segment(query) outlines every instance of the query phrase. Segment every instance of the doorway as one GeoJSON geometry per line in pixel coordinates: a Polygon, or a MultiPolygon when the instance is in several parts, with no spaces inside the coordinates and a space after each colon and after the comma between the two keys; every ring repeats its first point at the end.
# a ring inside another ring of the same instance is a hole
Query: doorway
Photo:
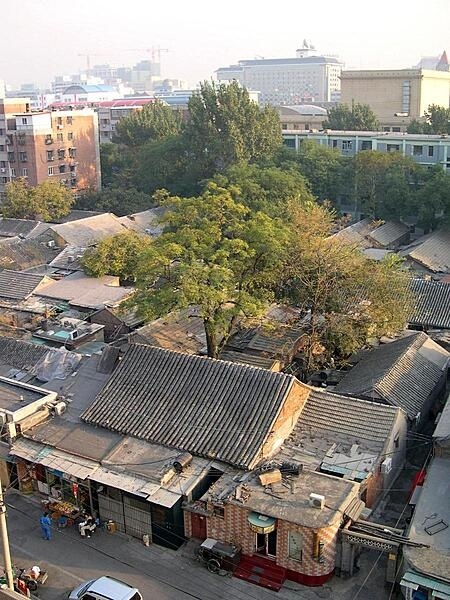
{"type": "Polygon", "coordinates": [[[276,530],[269,533],[256,533],[256,554],[263,556],[276,557],[277,541],[277,534],[276,530]]]}

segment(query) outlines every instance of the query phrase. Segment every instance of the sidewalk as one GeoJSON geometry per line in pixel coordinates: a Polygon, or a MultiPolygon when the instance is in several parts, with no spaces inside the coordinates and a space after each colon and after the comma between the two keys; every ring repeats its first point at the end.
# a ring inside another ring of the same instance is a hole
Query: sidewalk
{"type": "MultiPolygon", "coordinates": [[[[37,564],[49,571],[49,579],[46,585],[39,589],[39,596],[45,600],[60,600],[67,597],[67,592],[82,581],[108,574],[124,580],[139,588],[145,600],[161,599],[182,600],[194,598],[204,600],[307,600],[351,600],[361,584],[371,565],[351,580],[332,579],[331,584],[318,588],[308,588],[288,581],[279,593],[264,589],[233,577],[222,577],[209,573],[204,566],[194,560],[188,544],[176,552],[156,545],[146,547],[138,540],[118,533],[110,534],[102,530],[98,531],[89,539],[82,539],[75,528],[54,531],[53,540],[42,540],[39,523],[41,505],[36,498],[28,497],[11,490],[6,496],[8,525],[13,562],[18,566],[37,564]]],[[[388,596],[379,589],[378,569],[359,596],[361,600],[382,600],[388,596]]]]}

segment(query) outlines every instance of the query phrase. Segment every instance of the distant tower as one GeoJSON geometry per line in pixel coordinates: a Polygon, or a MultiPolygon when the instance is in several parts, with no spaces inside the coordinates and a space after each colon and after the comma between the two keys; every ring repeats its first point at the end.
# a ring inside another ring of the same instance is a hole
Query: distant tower
{"type": "Polygon", "coordinates": [[[315,47],[310,43],[309,44],[305,38],[303,41],[302,47],[296,50],[296,57],[299,58],[303,58],[308,56],[312,53],[316,51],[315,47]]]}
{"type": "Polygon", "coordinates": [[[444,50],[436,66],[436,70],[441,71],[449,72],[450,71],[450,67],[446,52],[445,50],[444,50]]]}

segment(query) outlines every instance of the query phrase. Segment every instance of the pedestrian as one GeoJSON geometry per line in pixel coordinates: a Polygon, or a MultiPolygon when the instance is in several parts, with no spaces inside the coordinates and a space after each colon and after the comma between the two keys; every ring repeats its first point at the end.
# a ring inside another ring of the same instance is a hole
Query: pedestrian
{"type": "Polygon", "coordinates": [[[40,522],[43,538],[43,539],[47,540],[51,540],[52,539],[52,535],[51,530],[52,521],[48,513],[47,512],[42,516],[40,518],[40,522]]]}

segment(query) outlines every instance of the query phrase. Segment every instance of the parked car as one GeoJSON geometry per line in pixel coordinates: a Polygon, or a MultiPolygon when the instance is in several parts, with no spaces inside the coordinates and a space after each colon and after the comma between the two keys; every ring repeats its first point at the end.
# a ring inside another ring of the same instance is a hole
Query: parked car
{"type": "Polygon", "coordinates": [[[68,596],[69,600],[143,600],[141,595],[137,588],[135,588],[124,582],[108,576],[103,576],[97,579],[88,581],[79,585],[68,596]]]}

